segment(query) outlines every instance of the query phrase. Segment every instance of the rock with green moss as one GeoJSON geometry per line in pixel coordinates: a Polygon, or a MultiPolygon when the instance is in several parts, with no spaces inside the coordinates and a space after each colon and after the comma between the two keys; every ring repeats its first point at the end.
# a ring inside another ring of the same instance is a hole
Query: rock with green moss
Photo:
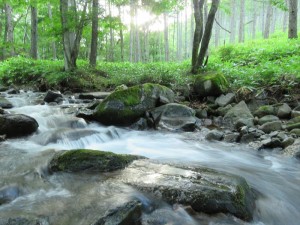
{"type": "Polygon", "coordinates": [[[227,80],[223,74],[219,73],[213,73],[215,74],[198,75],[194,78],[194,82],[193,87],[194,91],[199,97],[216,96],[216,97],[224,93],[228,90],[229,85],[227,80]]]}
{"type": "Polygon", "coordinates": [[[153,194],[157,198],[162,199],[172,204],[176,203],[191,206],[196,211],[210,214],[221,213],[228,213],[247,221],[252,220],[255,203],[255,197],[252,190],[249,186],[244,178],[237,176],[205,168],[188,168],[162,164],[155,163],[143,160],[138,160],[129,165],[119,176],[120,180],[135,187],[141,191],[153,194]]]}
{"type": "Polygon", "coordinates": [[[270,105],[264,105],[266,106],[262,106],[257,109],[254,113],[254,115],[260,118],[268,115],[272,115],[276,116],[276,110],[274,106],[270,105]]]}
{"type": "Polygon", "coordinates": [[[145,157],[133,155],[116,154],[111,152],[92,150],[78,149],[80,150],[61,151],[55,154],[49,164],[48,168],[50,172],[56,172],[60,171],[69,172],[92,171],[99,172],[108,172],[117,170],[125,168],[129,164],[135,160],[140,159],[144,159],[145,157]]]}
{"type": "Polygon", "coordinates": [[[96,107],[93,117],[95,120],[105,125],[112,125],[127,126],[132,124],[138,120],[139,118],[143,117],[146,111],[164,104],[170,103],[174,102],[175,95],[173,91],[166,87],[157,84],[153,84],[147,83],[148,84],[139,85],[131,87],[125,90],[120,90],[114,92],[110,95],[101,103],[96,107]]]}

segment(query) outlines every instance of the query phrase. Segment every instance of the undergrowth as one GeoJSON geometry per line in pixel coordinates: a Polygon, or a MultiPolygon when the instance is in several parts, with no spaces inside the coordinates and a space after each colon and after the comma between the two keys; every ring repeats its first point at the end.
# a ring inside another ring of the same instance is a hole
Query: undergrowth
{"type": "MultiPolygon", "coordinates": [[[[78,90],[112,90],[117,86],[123,84],[130,86],[138,84],[151,82],[161,84],[175,89],[186,86],[190,82],[190,60],[182,62],[133,63],[125,62],[99,62],[96,68],[89,67],[88,62],[81,60],[77,61],[78,69],[74,72],[68,73],[63,70],[63,61],[39,60],[32,60],[28,58],[18,57],[14,57],[0,63],[0,82],[5,85],[26,85],[36,87],[41,90],[50,88],[78,90]]],[[[222,72],[228,79],[232,89],[239,90],[248,90],[275,85],[280,85],[292,90],[294,86],[299,84],[300,74],[300,41],[296,39],[294,40],[288,40],[284,35],[278,35],[267,40],[258,40],[252,41],[242,44],[229,45],[214,50],[207,66],[202,72],[222,72]]]]}

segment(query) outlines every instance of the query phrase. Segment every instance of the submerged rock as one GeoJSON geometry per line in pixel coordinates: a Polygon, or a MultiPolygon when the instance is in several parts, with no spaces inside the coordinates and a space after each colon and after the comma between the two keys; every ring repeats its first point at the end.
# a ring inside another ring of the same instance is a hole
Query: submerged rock
{"type": "Polygon", "coordinates": [[[165,129],[173,131],[181,130],[186,131],[194,131],[197,126],[197,119],[195,116],[195,110],[184,105],[179,104],[175,103],[171,103],[159,107],[149,111],[149,117],[153,120],[154,126],[157,129],[165,129]]]}
{"type": "Polygon", "coordinates": [[[93,223],[93,225],[141,225],[142,208],[142,204],[138,201],[133,200],[127,203],[112,210],[109,210],[104,217],[100,218],[97,222],[93,223]]]}
{"type": "Polygon", "coordinates": [[[158,164],[143,160],[139,160],[134,162],[121,172],[119,179],[126,183],[134,186],[138,189],[145,192],[153,194],[157,198],[162,199],[172,204],[178,203],[191,206],[193,210],[210,214],[219,213],[228,213],[244,220],[250,221],[252,219],[254,207],[254,195],[244,178],[230,174],[218,172],[207,168],[188,168],[166,165],[158,164]]]}
{"type": "Polygon", "coordinates": [[[124,90],[115,91],[96,107],[94,115],[93,114],[94,119],[103,124],[108,125],[114,125],[127,126],[132,124],[142,117],[143,117],[146,111],[152,109],[161,105],[174,102],[175,95],[172,90],[166,87],[160,85],[147,83],[149,84],[137,85],[124,90]]]}
{"type": "Polygon", "coordinates": [[[11,202],[12,201],[18,197],[20,192],[19,188],[16,186],[7,186],[9,187],[4,187],[0,189],[0,205],[11,202]]]}
{"type": "Polygon", "coordinates": [[[26,115],[20,114],[6,114],[4,115],[0,115],[0,135],[5,135],[8,137],[16,137],[25,136],[31,134],[37,130],[39,125],[35,119],[26,115]]]}
{"type": "Polygon", "coordinates": [[[9,109],[13,107],[12,103],[7,100],[6,98],[0,97],[0,107],[4,109],[9,109]]]}
{"type": "Polygon", "coordinates": [[[56,153],[50,162],[48,168],[50,172],[55,172],[59,171],[70,172],[91,171],[104,172],[108,172],[117,170],[125,168],[128,165],[135,160],[140,159],[144,159],[145,157],[133,155],[117,154],[110,152],[91,150],[80,149],[80,150],[61,151],[56,153]]]}
{"type": "Polygon", "coordinates": [[[50,224],[47,219],[41,218],[29,218],[17,217],[15,218],[1,218],[0,221],[0,225],[50,225],[50,224]]]}

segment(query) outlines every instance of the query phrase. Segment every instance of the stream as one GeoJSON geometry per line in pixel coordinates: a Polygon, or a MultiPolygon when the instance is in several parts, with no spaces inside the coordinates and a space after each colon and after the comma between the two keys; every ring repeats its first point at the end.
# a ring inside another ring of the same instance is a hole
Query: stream
{"type": "Polygon", "coordinates": [[[76,107],[74,104],[69,104],[67,100],[61,105],[52,106],[35,103],[44,94],[28,92],[16,95],[12,95],[7,99],[15,106],[8,112],[25,114],[36,119],[39,124],[38,132],[26,138],[10,139],[0,144],[0,187],[17,186],[21,195],[9,203],[0,205],[0,219],[13,217],[42,218],[55,225],[85,225],[92,224],[99,216],[104,215],[107,209],[120,205],[129,199],[136,198],[149,208],[153,207],[153,199],[129,186],[124,184],[112,178],[120,172],[96,174],[92,173],[58,173],[51,175],[46,170],[47,164],[56,151],[60,150],[83,149],[89,149],[109,151],[116,153],[141,155],[160,162],[206,167],[242,176],[246,179],[250,186],[259,192],[253,222],[247,223],[228,215],[221,214],[215,215],[207,215],[200,213],[190,215],[180,206],[171,206],[163,202],[158,203],[158,209],[153,213],[143,213],[143,220],[146,224],[161,225],[203,225],[231,224],[282,225],[298,225],[300,220],[300,163],[295,159],[283,156],[277,153],[266,151],[256,151],[244,145],[205,141],[200,132],[186,133],[175,133],[160,131],[137,131],[110,126],[106,127],[96,123],[87,123],[84,119],[76,118],[73,113],[76,107]]]}

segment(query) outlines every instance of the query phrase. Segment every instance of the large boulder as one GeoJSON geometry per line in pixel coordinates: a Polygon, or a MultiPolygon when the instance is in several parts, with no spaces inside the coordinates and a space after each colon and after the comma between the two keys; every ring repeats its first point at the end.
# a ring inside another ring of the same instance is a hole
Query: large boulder
{"type": "Polygon", "coordinates": [[[195,116],[195,110],[192,109],[184,105],[173,103],[171,103],[161,106],[149,111],[149,118],[153,121],[155,129],[165,129],[173,131],[183,130],[184,131],[194,131],[197,125],[197,119],[195,116]]]}
{"type": "Polygon", "coordinates": [[[16,186],[6,186],[8,187],[4,187],[0,189],[0,205],[11,202],[12,201],[18,197],[20,193],[20,191],[18,187],[16,186]]]}
{"type": "Polygon", "coordinates": [[[13,107],[12,103],[7,100],[6,98],[0,97],[0,107],[5,109],[9,109],[13,107]]]}
{"type": "Polygon", "coordinates": [[[13,218],[0,218],[0,225],[50,225],[48,219],[44,218],[30,218],[20,217],[17,217],[13,218]]]}
{"type": "Polygon", "coordinates": [[[164,104],[170,103],[174,102],[175,95],[173,91],[166,87],[160,85],[147,83],[148,84],[139,85],[131,87],[125,90],[115,91],[101,102],[96,108],[94,113],[93,118],[103,124],[108,125],[114,125],[127,126],[132,124],[137,121],[141,117],[143,117],[146,111],[164,104]]]}
{"type": "Polygon", "coordinates": [[[105,216],[96,221],[93,225],[141,225],[142,209],[142,204],[138,201],[134,200],[126,203],[114,209],[108,210],[105,216]]]}
{"type": "Polygon", "coordinates": [[[200,75],[196,76],[194,82],[193,87],[194,91],[199,97],[216,96],[216,97],[223,93],[227,91],[229,85],[227,80],[223,74],[218,73],[214,73],[212,74],[200,75]]]}
{"type": "Polygon", "coordinates": [[[3,114],[5,115],[0,115],[0,135],[5,135],[8,137],[17,137],[29,135],[36,131],[37,130],[39,125],[35,119],[26,115],[20,114],[3,114]]]}
{"type": "Polygon", "coordinates": [[[274,131],[280,131],[282,128],[282,122],[280,121],[271,121],[273,122],[269,122],[265,123],[258,128],[260,129],[266,133],[270,133],[274,131]]]}
{"type": "Polygon", "coordinates": [[[235,127],[238,123],[245,125],[253,125],[253,116],[250,111],[245,102],[243,101],[242,101],[236,105],[227,112],[224,117],[224,122],[227,126],[231,127],[235,127]]]}
{"type": "Polygon", "coordinates": [[[149,193],[172,204],[178,203],[191,206],[193,210],[210,214],[219,213],[228,213],[244,220],[250,221],[252,219],[254,207],[254,196],[252,191],[245,180],[241,177],[225,173],[218,172],[207,168],[187,168],[161,164],[150,162],[147,160],[137,160],[131,164],[124,170],[120,174],[119,179],[126,183],[135,187],[141,191],[149,193]]]}
{"type": "Polygon", "coordinates": [[[135,160],[145,158],[141,156],[131,155],[116,154],[111,152],[92,150],[78,149],[80,150],[61,151],[56,153],[50,162],[48,166],[49,171],[52,172],[64,171],[65,172],[95,171],[100,172],[108,172],[117,170],[125,168],[129,164],[135,160]]]}
{"type": "Polygon", "coordinates": [[[263,117],[267,115],[274,115],[275,117],[276,113],[276,110],[274,106],[270,105],[263,105],[265,106],[260,106],[254,113],[254,115],[260,118],[263,117]]]}

